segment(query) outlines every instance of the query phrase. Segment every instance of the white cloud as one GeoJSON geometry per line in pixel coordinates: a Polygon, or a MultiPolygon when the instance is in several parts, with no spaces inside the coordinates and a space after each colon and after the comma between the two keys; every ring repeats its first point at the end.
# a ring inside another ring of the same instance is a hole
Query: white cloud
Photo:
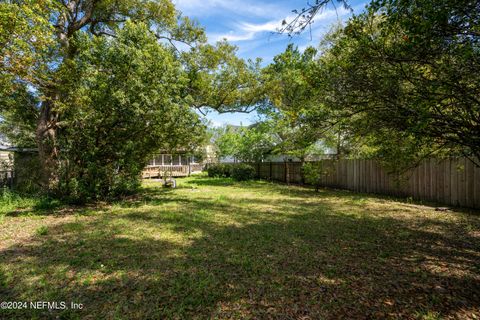
{"type": "Polygon", "coordinates": [[[210,34],[208,35],[208,39],[213,42],[220,41],[224,39],[225,39],[230,42],[235,42],[251,40],[255,37],[255,33],[253,32],[241,33],[237,33],[232,30],[232,31],[222,34],[210,34]]]}
{"type": "MultiPolygon", "coordinates": [[[[309,45],[316,46],[321,38],[331,29],[332,25],[341,21],[346,22],[351,12],[339,6],[335,7],[330,6],[317,14],[311,27],[300,34],[290,38],[284,35],[274,35],[275,31],[282,26],[282,20],[291,21],[294,17],[290,11],[296,7],[300,8],[306,0],[289,1],[284,0],[267,3],[262,0],[243,0],[239,1],[225,0],[173,0],[180,11],[184,14],[198,19],[206,28],[208,38],[210,43],[226,39],[239,47],[238,55],[248,58],[261,57],[268,61],[279,52],[283,51],[287,43],[294,43],[302,49],[309,45]]],[[[360,3],[353,8],[354,12],[358,13],[362,11],[366,3],[360,3]]]]}
{"type": "Polygon", "coordinates": [[[274,31],[281,26],[281,20],[275,20],[273,21],[268,21],[270,22],[256,24],[252,23],[242,23],[242,30],[250,32],[258,33],[259,32],[270,31],[270,32],[274,31]]]}
{"type": "Polygon", "coordinates": [[[252,40],[260,33],[269,32],[269,33],[274,32],[281,26],[282,20],[273,20],[263,23],[254,23],[240,22],[235,25],[235,30],[231,30],[230,32],[222,34],[212,34],[208,37],[215,41],[226,39],[229,41],[234,42],[252,40]]]}
{"type": "Polygon", "coordinates": [[[277,5],[265,3],[258,1],[243,1],[221,0],[176,0],[174,2],[177,8],[185,14],[188,15],[212,15],[220,13],[224,13],[226,17],[230,14],[242,15],[260,17],[272,17],[280,15],[285,12],[285,8],[277,5]]]}
{"type": "MultiPolygon", "coordinates": [[[[210,34],[209,37],[212,41],[218,41],[226,38],[228,41],[235,42],[253,40],[258,34],[266,32],[275,32],[282,24],[283,19],[276,19],[261,23],[249,23],[245,22],[237,23],[234,30],[223,34],[210,34]]],[[[325,10],[316,16],[315,19],[314,29],[317,31],[314,35],[325,33],[325,23],[328,23],[328,27],[330,27],[331,23],[348,15],[350,11],[343,8],[331,9],[325,10]]],[[[290,21],[296,17],[291,15],[286,18],[285,21],[290,21]]]]}

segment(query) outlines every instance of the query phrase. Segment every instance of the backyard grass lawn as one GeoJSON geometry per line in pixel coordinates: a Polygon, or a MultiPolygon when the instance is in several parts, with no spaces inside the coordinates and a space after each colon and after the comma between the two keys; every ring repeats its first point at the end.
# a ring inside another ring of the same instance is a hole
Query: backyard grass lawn
{"type": "Polygon", "coordinates": [[[59,207],[54,209],[40,206],[14,209],[0,217],[0,301],[52,301],[83,304],[83,310],[0,310],[1,319],[59,318],[88,319],[260,319],[416,318],[423,319],[451,318],[480,319],[480,216],[476,213],[436,211],[432,208],[382,198],[339,191],[314,191],[307,188],[275,184],[263,181],[236,183],[228,179],[211,179],[204,176],[179,179],[179,189],[162,189],[157,182],[147,182],[141,195],[116,204],[87,208],[59,207]]]}

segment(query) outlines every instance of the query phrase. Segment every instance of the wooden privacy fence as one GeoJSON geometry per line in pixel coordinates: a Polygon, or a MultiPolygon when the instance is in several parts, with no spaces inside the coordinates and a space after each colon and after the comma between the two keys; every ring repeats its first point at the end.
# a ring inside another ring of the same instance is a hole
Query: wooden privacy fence
{"type": "MultiPolygon", "coordinates": [[[[472,162],[464,158],[454,158],[445,160],[429,159],[422,161],[418,167],[400,176],[388,174],[376,160],[356,160],[352,159],[336,160],[321,160],[322,173],[320,186],[351,190],[358,192],[373,193],[404,197],[410,197],[414,199],[435,202],[447,205],[475,208],[480,208],[480,168],[475,166],[472,162]]],[[[291,183],[303,183],[301,163],[297,162],[291,162],[275,163],[265,162],[256,164],[257,173],[260,178],[291,183]]]]}

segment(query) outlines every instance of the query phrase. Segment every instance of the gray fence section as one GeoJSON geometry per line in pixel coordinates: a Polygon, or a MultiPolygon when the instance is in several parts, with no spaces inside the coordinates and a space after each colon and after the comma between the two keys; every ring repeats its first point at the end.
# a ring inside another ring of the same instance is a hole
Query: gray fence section
{"type": "Polygon", "coordinates": [[[7,187],[11,188],[13,186],[14,182],[15,175],[13,170],[0,170],[0,187],[7,187]]]}

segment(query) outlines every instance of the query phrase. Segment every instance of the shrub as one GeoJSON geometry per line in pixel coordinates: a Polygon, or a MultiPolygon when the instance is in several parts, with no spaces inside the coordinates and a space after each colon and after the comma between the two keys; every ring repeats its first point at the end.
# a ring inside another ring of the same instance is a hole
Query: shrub
{"type": "Polygon", "coordinates": [[[231,176],[232,166],[231,164],[224,164],[221,163],[217,164],[212,164],[208,166],[207,171],[209,177],[229,177],[231,176]]]}
{"type": "Polygon", "coordinates": [[[250,165],[246,164],[238,164],[234,166],[233,167],[231,173],[232,178],[238,181],[242,181],[251,180],[255,178],[256,176],[256,172],[255,168],[250,165]]]}
{"type": "Polygon", "coordinates": [[[304,181],[308,184],[313,185],[315,188],[317,192],[319,190],[320,184],[321,174],[322,170],[321,163],[305,163],[302,167],[302,171],[304,179],[304,181]]]}
{"type": "Polygon", "coordinates": [[[326,164],[321,161],[318,162],[313,162],[305,163],[302,167],[302,171],[305,182],[315,187],[317,193],[321,185],[321,181],[322,177],[329,176],[335,172],[334,166],[326,164]]]}
{"type": "Polygon", "coordinates": [[[207,172],[209,177],[220,177],[221,172],[220,168],[221,164],[210,164],[209,166],[208,164],[207,172]]]}
{"type": "Polygon", "coordinates": [[[6,188],[0,188],[0,222],[4,215],[10,212],[25,208],[34,207],[35,211],[38,205],[48,199],[44,195],[38,194],[31,195],[19,193],[6,188]]]}

